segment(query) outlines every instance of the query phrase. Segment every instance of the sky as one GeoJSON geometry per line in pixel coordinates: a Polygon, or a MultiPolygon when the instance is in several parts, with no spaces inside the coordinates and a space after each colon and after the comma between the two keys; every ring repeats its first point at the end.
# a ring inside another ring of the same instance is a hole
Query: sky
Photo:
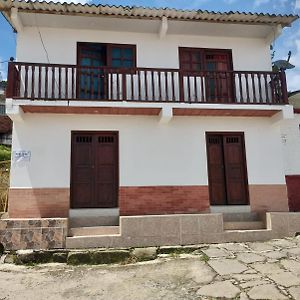
{"type": "MultiPolygon", "coordinates": [[[[98,1],[82,0],[67,0],[66,2],[97,4],[122,5],[156,7],[166,7],[182,9],[189,9],[227,12],[230,11],[256,12],[282,14],[296,14],[300,15],[300,0],[191,0],[187,1],[179,0],[175,0],[171,1],[167,0],[115,0],[98,1]]],[[[287,58],[288,51],[291,50],[292,54],[290,62],[296,66],[293,70],[287,70],[288,91],[300,90],[300,21],[299,19],[289,28],[285,28],[281,36],[275,41],[273,45],[275,52],[274,60],[287,58]]],[[[2,15],[0,15],[0,79],[6,77],[7,63],[1,63],[1,62],[9,60],[10,57],[15,57],[16,35],[12,30],[10,26],[2,15]]],[[[64,3],[64,0],[59,1],[64,3]]]]}

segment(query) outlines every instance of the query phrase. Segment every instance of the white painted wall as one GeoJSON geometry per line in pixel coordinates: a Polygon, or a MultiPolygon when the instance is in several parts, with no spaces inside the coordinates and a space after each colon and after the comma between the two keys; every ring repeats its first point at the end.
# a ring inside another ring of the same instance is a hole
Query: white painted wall
{"type": "MultiPolygon", "coordinates": [[[[235,70],[254,70],[267,71],[271,70],[271,62],[269,45],[264,38],[240,38],[208,36],[184,35],[168,35],[160,40],[157,34],[147,33],[121,32],[93,30],[84,30],[60,28],[54,28],[40,27],[40,31],[51,63],[66,64],[76,64],[76,42],[85,42],[121,43],[133,44],[137,44],[137,67],[154,67],[179,68],[178,47],[192,47],[215,48],[232,49],[233,55],[233,64],[235,70]]],[[[18,34],[17,47],[17,60],[25,62],[34,62],[47,63],[46,54],[41,42],[37,27],[24,27],[24,30],[18,34]]]]}
{"type": "Polygon", "coordinates": [[[280,129],[271,125],[271,121],[266,118],[201,117],[175,117],[167,124],[160,124],[157,117],[116,116],[84,115],[24,114],[24,122],[14,122],[13,141],[13,150],[30,150],[32,154],[31,162],[25,163],[13,163],[11,173],[11,187],[69,187],[70,179],[70,152],[71,130],[119,130],[120,148],[120,186],[183,185],[208,185],[205,135],[205,131],[245,131],[246,152],[249,184],[284,184],[284,174],[281,147],[280,129]]]}
{"type": "Polygon", "coordinates": [[[282,136],[282,146],[283,150],[284,160],[285,171],[286,175],[300,175],[300,115],[296,113],[294,119],[288,120],[283,121],[281,130],[282,136]]]}

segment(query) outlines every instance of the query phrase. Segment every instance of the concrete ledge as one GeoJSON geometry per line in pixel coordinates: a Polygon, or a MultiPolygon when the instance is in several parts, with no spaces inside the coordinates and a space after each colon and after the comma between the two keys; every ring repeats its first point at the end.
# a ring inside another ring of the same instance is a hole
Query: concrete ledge
{"type": "Polygon", "coordinates": [[[66,248],[72,248],[123,247],[139,247],[173,245],[188,245],[206,243],[245,242],[264,241],[278,238],[295,236],[296,232],[300,232],[300,213],[267,213],[266,217],[267,229],[245,230],[223,230],[223,214],[193,214],[140,216],[124,217],[120,217],[120,234],[113,235],[68,237],[66,241],[66,248]]]}

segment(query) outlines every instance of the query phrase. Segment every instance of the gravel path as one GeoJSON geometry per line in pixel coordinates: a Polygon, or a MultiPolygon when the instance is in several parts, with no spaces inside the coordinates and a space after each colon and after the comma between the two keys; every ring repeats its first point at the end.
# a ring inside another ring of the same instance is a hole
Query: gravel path
{"type": "Polygon", "coordinates": [[[16,300],[35,299],[114,299],[118,300],[167,299],[300,299],[300,238],[276,240],[262,243],[237,243],[206,245],[199,251],[191,254],[169,255],[160,255],[156,260],[147,262],[128,265],[90,266],[70,266],[63,264],[49,264],[30,267],[18,266],[11,264],[0,264],[0,300],[12,299],[16,300]]]}

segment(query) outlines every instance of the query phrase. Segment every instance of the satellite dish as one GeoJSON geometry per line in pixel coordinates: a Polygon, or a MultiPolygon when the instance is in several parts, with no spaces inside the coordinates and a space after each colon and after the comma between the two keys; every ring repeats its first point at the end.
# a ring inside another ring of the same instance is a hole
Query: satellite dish
{"type": "Polygon", "coordinates": [[[288,56],[287,60],[278,60],[273,63],[273,66],[278,70],[282,70],[293,69],[295,66],[290,63],[289,62],[291,55],[291,51],[288,52],[288,56]]]}

